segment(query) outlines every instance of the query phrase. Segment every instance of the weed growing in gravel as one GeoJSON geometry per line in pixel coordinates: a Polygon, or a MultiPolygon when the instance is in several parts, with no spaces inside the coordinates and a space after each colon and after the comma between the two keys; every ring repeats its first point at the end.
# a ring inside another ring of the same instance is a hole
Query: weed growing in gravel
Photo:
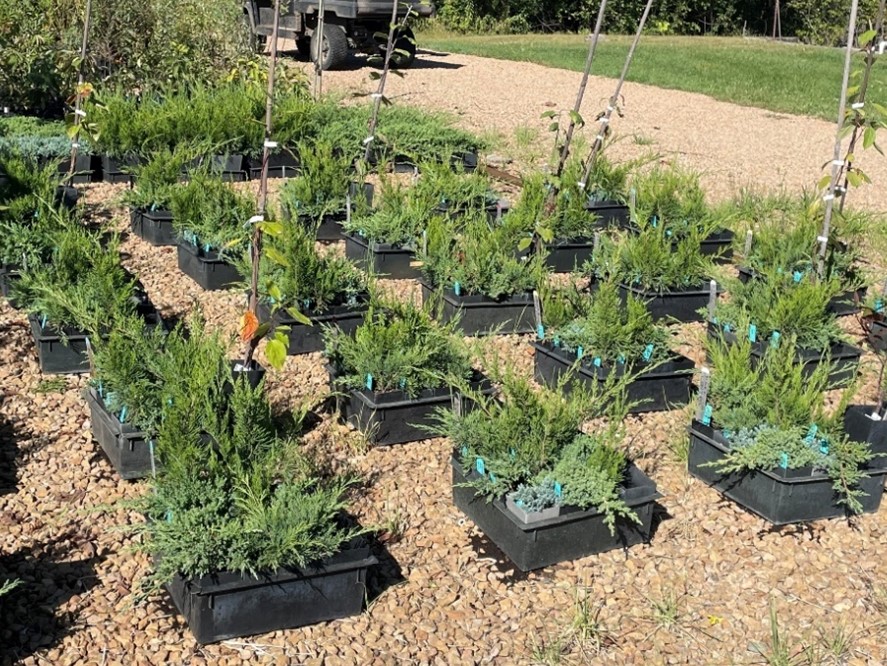
{"type": "Polygon", "coordinates": [[[674,589],[669,588],[660,597],[654,598],[649,598],[652,612],[652,618],[657,627],[668,630],[676,626],[680,620],[681,614],[681,605],[682,595],[678,595],[674,589]]]}
{"type": "Polygon", "coordinates": [[[770,634],[768,643],[754,642],[749,645],[749,650],[759,655],[763,659],[760,663],[769,666],[801,666],[806,665],[813,666],[814,662],[812,652],[808,646],[796,646],[786,639],[779,626],[777,613],[773,599],[770,600],[769,621],[770,634]]]}
{"type": "Polygon", "coordinates": [[[55,377],[42,380],[33,388],[34,392],[41,394],[60,393],[66,390],[67,386],[67,380],[63,377],[55,377]]]}

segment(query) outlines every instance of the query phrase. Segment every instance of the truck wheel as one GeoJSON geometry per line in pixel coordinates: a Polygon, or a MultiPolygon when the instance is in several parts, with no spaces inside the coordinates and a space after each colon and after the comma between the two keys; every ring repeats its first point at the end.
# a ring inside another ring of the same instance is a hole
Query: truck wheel
{"type": "Polygon", "coordinates": [[[318,31],[314,32],[311,39],[312,60],[317,60],[319,55],[320,66],[323,71],[334,69],[344,64],[348,55],[348,43],[344,29],[339,25],[325,23],[323,29],[323,37],[321,41],[318,31]]]}
{"type": "MultiPolygon", "coordinates": [[[[395,51],[391,57],[391,65],[396,68],[405,68],[409,67],[414,63],[416,54],[416,45],[414,32],[408,27],[399,30],[395,35],[394,47],[395,51]]],[[[378,44],[379,51],[384,58],[387,43],[387,37],[384,41],[380,40],[378,44]]]]}

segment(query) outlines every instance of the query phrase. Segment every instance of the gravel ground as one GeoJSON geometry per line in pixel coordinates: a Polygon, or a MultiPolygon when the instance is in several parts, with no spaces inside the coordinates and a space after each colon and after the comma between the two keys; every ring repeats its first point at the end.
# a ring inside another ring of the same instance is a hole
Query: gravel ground
{"type": "MultiPolygon", "coordinates": [[[[662,508],[651,544],[597,555],[521,576],[503,562],[451,502],[449,442],[437,438],[393,449],[368,448],[360,437],[326,415],[308,439],[323,455],[374,480],[356,499],[354,511],[363,524],[387,526],[381,567],[371,575],[369,610],[352,619],[201,647],[162,597],[134,607],[130,593],[149,565],[146,557],[127,551],[131,541],[116,528],[141,518],[115,503],[142,493],[146,485],[119,481],[91,438],[87,407],[80,395],[86,378],[50,379],[40,374],[24,316],[0,301],[0,471],[15,462],[16,474],[0,472],[0,572],[23,579],[23,585],[0,601],[0,663],[49,664],[534,664],[766,664],[754,648],[769,645],[771,604],[792,655],[807,646],[816,654],[802,664],[887,664],[887,510],[854,520],[774,528],[687,476],[681,452],[689,410],[629,418],[633,456],[660,487],[662,508]]],[[[793,122],[695,96],[629,85],[625,95],[632,115],[646,120],[620,120],[619,131],[655,134],[658,150],[677,152],[722,187],[740,177],[765,184],[772,176],[794,187],[814,179],[831,137],[827,123],[801,118],[793,122]],[[680,137],[684,116],[699,130],[698,138],[680,137]],[[740,128],[753,122],[759,139],[752,142],[740,128]],[[768,147],[763,160],[749,143],[768,147]]],[[[410,95],[409,102],[455,110],[456,99],[469,126],[496,127],[508,132],[520,124],[535,124],[546,99],[559,108],[568,104],[575,77],[566,72],[459,56],[427,57],[394,89],[410,95]]],[[[184,314],[198,303],[213,326],[233,332],[243,298],[236,293],[204,293],[177,270],[175,252],[126,237],[124,262],[140,279],[163,314],[184,314]]],[[[269,373],[269,392],[277,408],[290,408],[319,399],[327,385],[320,354],[289,358],[283,371],[269,373]]],[[[511,357],[529,374],[533,363],[527,335],[486,339],[481,345],[511,357]]],[[[123,231],[127,221],[124,211],[111,205],[120,187],[99,185],[88,188],[88,201],[109,207],[109,224],[123,231]]],[[[682,328],[682,350],[700,363],[702,326],[689,325],[682,328]]],[[[331,85],[347,87],[366,80],[366,70],[331,74],[331,85]]],[[[390,293],[415,299],[415,284],[387,280],[382,286],[390,293]]],[[[873,396],[873,359],[866,357],[864,397],[873,396]]],[[[604,96],[607,86],[596,80],[589,100],[604,96]]]]}

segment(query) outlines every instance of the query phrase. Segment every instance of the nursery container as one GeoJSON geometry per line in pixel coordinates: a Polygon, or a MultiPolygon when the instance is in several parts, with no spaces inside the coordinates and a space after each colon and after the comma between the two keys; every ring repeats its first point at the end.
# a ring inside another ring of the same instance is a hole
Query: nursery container
{"type": "Polygon", "coordinates": [[[475,336],[499,333],[504,334],[519,333],[527,333],[535,331],[535,315],[532,294],[528,293],[517,294],[498,300],[493,300],[483,295],[469,294],[457,295],[453,289],[446,289],[440,294],[424,281],[420,281],[422,292],[423,304],[440,295],[441,299],[440,316],[442,322],[446,323],[458,318],[460,328],[464,335],[475,336]]]}
{"type": "Polygon", "coordinates": [[[876,456],[869,462],[869,467],[876,468],[887,468],[887,421],[872,418],[872,414],[876,413],[877,407],[870,405],[850,405],[844,413],[844,430],[851,441],[869,443],[872,452],[876,456]]]}
{"type": "Polygon", "coordinates": [[[169,210],[140,208],[131,210],[131,228],[136,235],[156,246],[171,246],[177,244],[177,236],[173,227],[173,216],[169,210]]]}
{"type": "Polygon", "coordinates": [[[464,172],[469,173],[476,171],[479,164],[479,155],[475,152],[469,151],[455,152],[451,156],[450,163],[452,168],[461,168],[464,172]]]}
{"type": "MultiPolygon", "coordinates": [[[[308,309],[301,311],[312,322],[311,326],[300,323],[287,314],[285,309],[277,311],[273,316],[274,326],[284,326],[289,329],[285,332],[289,340],[287,355],[298,355],[321,351],[325,348],[323,332],[325,326],[334,326],[350,336],[363,322],[368,307],[369,295],[360,293],[353,304],[333,305],[318,313],[308,309]]],[[[266,304],[260,302],[258,308],[260,320],[267,321],[272,318],[269,308],[266,304]]]]}
{"type": "Polygon", "coordinates": [[[864,318],[863,327],[866,332],[866,337],[869,344],[874,350],[882,352],[887,351],[887,321],[885,321],[883,313],[875,315],[869,315],[864,318]]]}
{"type": "MultiPolygon", "coordinates": [[[[69,182],[72,184],[86,184],[95,181],[92,165],[92,156],[78,152],[75,161],[73,175],[69,182]]],[[[70,155],[64,157],[56,158],[52,160],[42,160],[38,161],[38,166],[43,167],[50,161],[62,160],[58,163],[58,172],[60,176],[67,177],[70,167],[70,155]]]]}
{"type": "MultiPolygon", "coordinates": [[[[867,293],[867,287],[863,286],[855,290],[849,290],[838,295],[829,300],[827,311],[837,316],[846,316],[856,314],[859,310],[858,303],[864,301],[867,293]]],[[[751,268],[740,266],[738,268],[739,273],[738,277],[741,282],[746,283],[751,280],[759,278],[759,274],[751,268]]]]}
{"type": "Polygon", "coordinates": [[[93,438],[101,447],[113,467],[120,477],[126,480],[143,478],[151,475],[156,469],[152,464],[152,450],[145,433],[120,420],[108,410],[95,388],[90,387],[83,393],[89,407],[93,438]]]}
{"type": "Polygon", "coordinates": [[[180,240],[177,245],[177,252],[178,266],[181,271],[190,277],[205,290],[210,291],[227,289],[237,283],[242,282],[242,278],[234,265],[224,259],[220,258],[216,251],[206,251],[184,240],[180,240]]]}
{"type": "Polygon", "coordinates": [[[86,333],[67,327],[62,332],[50,324],[42,326],[36,315],[29,315],[28,319],[32,335],[36,343],[40,368],[43,373],[50,374],[73,374],[86,373],[90,371],[87,337],[86,333]]]}
{"type": "MultiPolygon", "coordinates": [[[[856,374],[860,358],[863,353],[861,349],[842,342],[836,342],[825,354],[820,350],[798,349],[798,360],[803,366],[805,376],[810,376],[823,361],[826,356],[831,359],[833,366],[829,379],[830,386],[837,386],[853,378],[856,374]]],[[[738,340],[736,331],[724,331],[716,324],[708,322],[708,337],[715,339],[720,336],[728,343],[734,343],[738,340]]],[[[752,358],[758,361],[765,355],[770,340],[752,342],[751,349],[752,358]]]]}
{"type": "Polygon", "coordinates": [[[75,187],[60,185],[56,189],[56,203],[66,208],[71,209],[75,208],[79,199],[79,192],[75,187]]]}
{"type": "MultiPolygon", "coordinates": [[[[721,462],[728,454],[729,444],[721,431],[695,420],[690,425],[689,472],[745,508],[778,525],[853,515],[837,502],[840,498],[833,488],[833,480],[826,474],[808,467],[796,469],[777,469],[722,474],[706,464],[721,462]]],[[[866,494],[859,499],[864,513],[872,513],[879,508],[887,468],[867,471],[870,476],[861,480],[859,487],[866,494]]]]}
{"type": "MultiPolygon", "coordinates": [[[[306,226],[317,225],[316,240],[324,242],[336,242],[344,239],[342,225],[347,219],[347,210],[342,210],[324,214],[318,222],[315,218],[305,215],[298,215],[298,221],[306,226]]],[[[362,196],[366,198],[367,205],[371,207],[374,199],[374,186],[370,183],[359,184],[350,182],[349,188],[352,198],[362,196]]],[[[283,214],[284,219],[291,219],[292,211],[284,207],[283,214]]]]}
{"type": "Polygon", "coordinates": [[[123,158],[115,158],[108,155],[103,155],[101,159],[102,175],[104,182],[111,183],[123,183],[132,184],[134,177],[133,172],[135,168],[139,166],[140,160],[134,156],[123,158]]]}
{"type": "MultiPolygon", "coordinates": [[[[251,360],[249,366],[245,367],[241,361],[237,360],[233,360],[228,362],[231,368],[232,378],[235,381],[245,377],[248,384],[252,389],[256,389],[265,377],[267,372],[265,368],[255,360],[251,360]]],[[[231,391],[230,384],[225,387],[231,391]]]]}
{"type": "MultiPolygon", "coordinates": [[[[293,154],[287,151],[269,154],[268,171],[268,178],[289,178],[297,176],[301,166],[298,158],[293,154]]],[[[247,157],[247,165],[250,179],[260,179],[262,171],[262,156],[256,157],[247,157]]]]}
{"type": "Polygon", "coordinates": [[[570,273],[591,259],[594,248],[593,240],[588,238],[578,238],[567,240],[556,240],[552,243],[545,245],[546,257],[546,266],[556,273],[570,273]]]}
{"type": "Polygon", "coordinates": [[[357,234],[343,233],[346,257],[363,270],[391,279],[417,279],[421,274],[418,268],[411,265],[415,258],[414,250],[406,247],[371,241],[357,234]]]}
{"type": "Polygon", "coordinates": [[[20,279],[21,275],[19,271],[10,265],[0,265],[0,295],[6,298],[9,305],[13,308],[18,309],[21,304],[17,300],[12,294],[12,288],[14,283],[20,279]]]}
{"type": "Polygon", "coordinates": [[[589,201],[586,205],[586,210],[595,214],[597,218],[595,226],[602,228],[628,224],[630,217],[630,211],[628,206],[615,200],[601,200],[599,201],[589,201]]]}
{"type": "Polygon", "coordinates": [[[661,495],[657,491],[655,483],[634,464],[629,464],[624,485],[619,494],[638,517],[641,524],[617,517],[614,535],[604,522],[604,515],[595,509],[580,510],[576,507],[562,506],[558,516],[536,522],[525,523],[514,513],[508,509],[503,498],[498,498],[488,503],[485,497],[476,495],[474,488],[464,486],[478,475],[474,469],[467,474],[456,456],[452,460],[454,502],[521,571],[528,571],[606,551],[620,547],[624,548],[650,540],[655,502],[661,495]]]}
{"type": "MultiPolygon", "coordinates": [[[[689,403],[695,364],[691,359],[675,354],[668,360],[645,371],[643,367],[650,365],[642,361],[636,362],[630,369],[630,373],[641,373],[627,387],[627,400],[639,403],[630,409],[630,413],[640,413],[669,410],[689,403]]],[[[532,343],[535,350],[534,373],[536,381],[555,388],[562,376],[570,371],[577,359],[576,354],[555,346],[551,341],[543,340],[532,343]]],[[[622,364],[604,364],[595,367],[593,358],[585,356],[577,367],[573,378],[567,385],[568,389],[576,381],[589,386],[603,387],[611,373],[624,374],[626,366],[622,364]]]]}
{"type": "MultiPolygon", "coordinates": [[[[646,302],[649,310],[655,320],[674,319],[680,322],[687,322],[704,321],[704,316],[697,311],[704,308],[708,305],[710,294],[709,287],[707,281],[705,285],[662,292],[647,290],[635,285],[618,284],[621,297],[624,303],[630,294],[646,302]]],[[[595,289],[595,283],[590,286],[595,289]]]]}
{"type": "Polygon", "coordinates": [[[712,256],[717,255],[717,263],[731,263],[733,256],[733,246],[735,235],[733,231],[726,229],[718,229],[702,240],[700,246],[701,254],[707,256],[712,256]]]}
{"type": "MultiPolygon", "coordinates": [[[[404,443],[428,439],[431,435],[421,427],[435,424],[434,413],[438,408],[450,406],[452,399],[452,389],[448,387],[422,390],[414,399],[399,390],[381,392],[368,389],[349,389],[337,398],[337,406],[343,419],[365,434],[371,443],[378,446],[404,443]]],[[[490,396],[495,390],[490,380],[476,371],[470,383],[472,389],[490,396]]],[[[326,366],[332,382],[336,376],[335,368],[326,366]]]]}
{"type": "Polygon", "coordinates": [[[315,564],[303,567],[283,568],[254,577],[246,573],[225,572],[188,579],[178,576],[165,586],[175,605],[184,617],[196,640],[202,644],[303,626],[360,614],[366,595],[366,577],[368,568],[378,563],[367,546],[355,545],[315,564]]]}

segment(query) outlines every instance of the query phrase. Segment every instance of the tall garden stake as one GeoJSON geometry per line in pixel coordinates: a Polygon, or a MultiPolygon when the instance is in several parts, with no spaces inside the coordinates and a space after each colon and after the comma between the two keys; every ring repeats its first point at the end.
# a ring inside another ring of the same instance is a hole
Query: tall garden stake
{"type": "Polygon", "coordinates": [[[559,162],[555,172],[556,177],[560,179],[569,155],[571,142],[577,125],[585,124],[580,114],[593,62],[601,31],[607,0],[601,0],[594,30],[589,47],[582,78],[573,111],[570,115],[570,122],[565,134],[564,141],[560,154],[559,162]]]}
{"type": "Polygon", "coordinates": [[[74,109],[73,128],[69,133],[72,139],[70,164],[66,179],[69,183],[73,177],[79,145],[79,138],[82,118],[85,114],[81,108],[85,92],[84,64],[86,59],[89,34],[91,22],[92,0],[86,0],[82,40],[78,68],[78,80],[76,92],[74,98],[74,109]]]}
{"type": "Polygon", "coordinates": [[[258,317],[258,291],[263,231],[268,228],[265,218],[267,206],[268,174],[268,167],[271,151],[276,145],[272,140],[272,117],[274,97],[275,74],[278,50],[278,34],[281,0],[275,0],[273,26],[271,38],[271,50],[268,73],[262,167],[257,206],[257,214],[250,221],[253,225],[250,249],[251,269],[250,290],[248,308],[241,323],[241,338],[247,345],[244,362],[245,370],[249,370],[256,349],[265,332],[259,324],[258,317]]]}
{"type": "Polygon", "coordinates": [[[318,22],[315,31],[318,35],[316,52],[312,49],[314,64],[314,99],[319,100],[322,95],[323,59],[323,47],[325,24],[325,4],[324,0],[319,0],[318,11],[318,22]]]}
{"type": "Polygon", "coordinates": [[[606,111],[598,121],[601,126],[593,144],[591,152],[587,161],[582,180],[579,184],[580,187],[585,188],[591,175],[594,164],[601,149],[602,149],[607,127],[610,121],[613,112],[617,106],[620,95],[644,27],[651,10],[653,0],[647,0],[636,34],[630,48],[614,93],[610,99],[606,111]]]}
{"type": "Polygon", "coordinates": [[[818,239],[819,253],[817,273],[820,280],[824,277],[826,256],[834,206],[835,193],[844,164],[841,155],[851,65],[854,43],[858,10],[858,0],[852,0],[848,29],[847,43],[838,115],[836,136],[829,187],[823,198],[825,205],[825,210],[821,234],[818,239]]]}

